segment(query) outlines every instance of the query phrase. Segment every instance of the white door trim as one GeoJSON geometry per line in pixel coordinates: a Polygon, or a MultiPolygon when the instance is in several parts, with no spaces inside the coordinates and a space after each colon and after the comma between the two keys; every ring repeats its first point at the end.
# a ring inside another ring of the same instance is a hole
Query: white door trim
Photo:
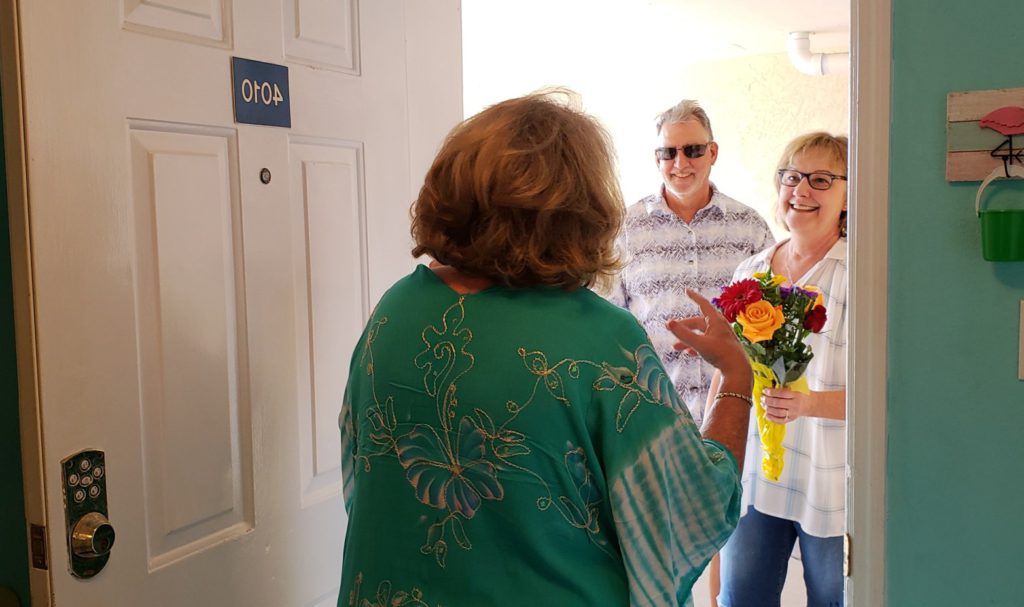
{"type": "MultiPolygon", "coordinates": [[[[19,418],[25,515],[27,525],[47,525],[42,444],[42,423],[39,406],[35,344],[35,313],[32,289],[31,236],[29,221],[20,57],[21,49],[17,0],[3,0],[0,5],[0,79],[2,83],[3,137],[6,165],[8,208],[10,227],[12,278],[19,399],[19,418]]],[[[32,567],[30,559],[29,575],[31,602],[36,607],[50,607],[51,600],[49,571],[32,567]]],[[[52,552],[53,546],[46,546],[47,558],[52,552]]]]}
{"type": "Polygon", "coordinates": [[[851,186],[850,293],[850,322],[853,329],[849,337],[847,418],[848,422],[848,465],[847,528],[852,541],[851,577],[847,589],[847,604],[853,607],[884,607],[886,559],[885,541],[887,452],[887,374],[889,159],[891,38],[891,0],[854,0],[851,4],[852,44],[851,121],[851,186]]]}

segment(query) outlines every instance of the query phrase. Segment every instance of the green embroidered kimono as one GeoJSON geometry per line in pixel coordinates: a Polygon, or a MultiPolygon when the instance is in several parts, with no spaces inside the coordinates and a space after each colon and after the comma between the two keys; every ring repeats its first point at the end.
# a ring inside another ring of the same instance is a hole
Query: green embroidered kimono
{"type": "Polygon", "coordinates": [[[702,439],[637,321],[628,313],[586,290],[492,288],[461,297],[423,265],[384,294],[354,352],[341,417],[344,488],[348,518],[339,606],[412,606],[442,607],[520,605],[584,606],[689,605],[691,586],[738,522],[740,492],[736,462],[720,444],[702,439]]]}

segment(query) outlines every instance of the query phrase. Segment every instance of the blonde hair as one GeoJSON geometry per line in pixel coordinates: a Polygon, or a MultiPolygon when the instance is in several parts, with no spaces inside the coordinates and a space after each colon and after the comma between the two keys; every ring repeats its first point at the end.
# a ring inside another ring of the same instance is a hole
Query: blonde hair
{"type": "Polygon", "coordinates": [[[516,287],[543,285],[571,288],[606,284],[621,265],[613,243],[623,220],[624,206],[614,170],[614,154],[609,135],[596,120],[572,105],[576,96],[560,88],[501,102],[460,123],[449,134],[427,174],[424,183],[412,207],[413,256],[428,255],[469,275],[489,278],[506,285],[516,287]]]}
{"type": "MultiPolygon", "coordinates": [[[[776,191],[780,189],[781,183],[778,171],[790,167],[796,156],[810,151],[819,150],[824,151],[831,160],[842,167],[842,173],[845,178],[848,174],[848,137],[844,135],[835,135],[822,131],[817,131],[798,136],[787,144],[777,164],[774,180],[776,191]]],[[[847,213],[844,209],[840,215],[840,234],[845,237],[847,232],[847,213]]],[[[776,214],[777,221],[788,230],[781,212],[778,208],[776,214]]]]}

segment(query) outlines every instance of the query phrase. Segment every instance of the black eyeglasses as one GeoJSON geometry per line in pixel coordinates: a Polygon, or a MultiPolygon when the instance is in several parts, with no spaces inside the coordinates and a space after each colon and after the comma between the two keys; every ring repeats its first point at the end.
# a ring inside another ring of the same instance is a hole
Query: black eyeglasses
{"type": "Polygon", "coordinates": [[[847,176],[835,175],[825,172],[819,172],[805,173],[790,169],[780,169],[778,173],[780,180],[780,184],[789,187],[796,187],[805,177],[808,181],[808,185],[813,189],[818,190],[829,190],[835,180],[847,180],[847,176]]]}
{"type": "Polygon", "coordinates": [[[660,161],[674,160],[677,156],[678,152],[681,150],[686,158],[694,159],[702,157],[705,155],[710,144],[710,142],[706,144],[691,144],[678,147],[660,147],[655,149],[656,158],[660,161]]]}

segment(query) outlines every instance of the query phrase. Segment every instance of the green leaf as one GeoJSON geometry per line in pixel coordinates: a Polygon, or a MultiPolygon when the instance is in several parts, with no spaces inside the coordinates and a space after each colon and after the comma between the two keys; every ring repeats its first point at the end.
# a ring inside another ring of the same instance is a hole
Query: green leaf
{"type": "Polygon", "coordinates": [[[560,496],[559,499],[567,513],[567,515],[571,523],[576,526],[581,526],[585,524],[585,516],[578,506],[565,496],[560,496]]]}
{"type": "Polygon", "coordinates": [[[466,550],[472,550],[472,545],[464,529],[463,523],[461,521],[458,517],[451,518],[451,524],[453,535],[459,546],[466,550]]]}
{"type": "Polygon", "coordinates": [[[751,343],[751,348],[756,354],[760,358],[764,358],[767,354],[767,350],[759,343],[751,343]]]}
{"type": "Polygon", "coordinates": [[[426,543],[420,548],[421,553],[425,554],[429,554],[434,551],[438,542],[442,540],[443,536],[444,522],[440,522],[432,525],[428,530],[426,543]]]}
{"type": "Polygon", "coordinates": [[[394,431],[397,427],[397,422],[394,410],[394,404],[393,397],[389,396],[385,401],[384,406],[384,425],[390,430],[394,431]]]}
{"type": "Polygon", "coordinates": [[[496,437],[506,443],[523,443],[526,439],[525,435],[519,432],[510,430],[502,430],[496,437]]]}
{"type": "Polygon", "coordinates": [[[494,452],[499,458],[506,459],[531,453],[531,451],[529,447],[523,444],[509,443],[502,443],[494,446],[494,452]]]}
{"type": "Polygon", "coordinates": [[[599,531],[599,514],[597,506],[593,506],[588,509],[587,529],[592,533],[597,534],[599,531]]]}
{"type": "Polygon", "coordinates": [[[386,432],[372,432],[369,436],[372,442],[378,445],[387,446],[391,446],[393,442],[391,434],[386,432]]]}
{"type": "Polygon", "coordinates": [[[552,371],[543,377],[543,384],[550,394],[557,400],[562,402],[566,402],[565,389],[563,381],[560,375],[556,372],[552,371]]]}
{"type": "Polygon", "coordinates": [[[447,544],[443,540],[438,542],[435,546],[434,550],[435,558],[438,564],[442,568],[446,568],[447,544]]]}
{"type": "Polygon", "coordinates": [[[474,410],[481,429],[489,436],[494,436],[495,432],[495,425],[491,417],[484,411],[478,408],[474,409],[474,410]]]}
{"type": "Polygon", "coordinates": [[[375,407],[371,407],[366,411],[365,415],[375,430],[380,430],[385,427],[382,415],[379,409],[375,407]]]}
{"type": "Polygon", "coordinates": [[[619,432],[623,431],[628,423],[629,419],[640,405],[640,397],[639,393],[635,391],[631,391],[622,397],[617,411],[616,420],[616,427],[619,432]]]}

